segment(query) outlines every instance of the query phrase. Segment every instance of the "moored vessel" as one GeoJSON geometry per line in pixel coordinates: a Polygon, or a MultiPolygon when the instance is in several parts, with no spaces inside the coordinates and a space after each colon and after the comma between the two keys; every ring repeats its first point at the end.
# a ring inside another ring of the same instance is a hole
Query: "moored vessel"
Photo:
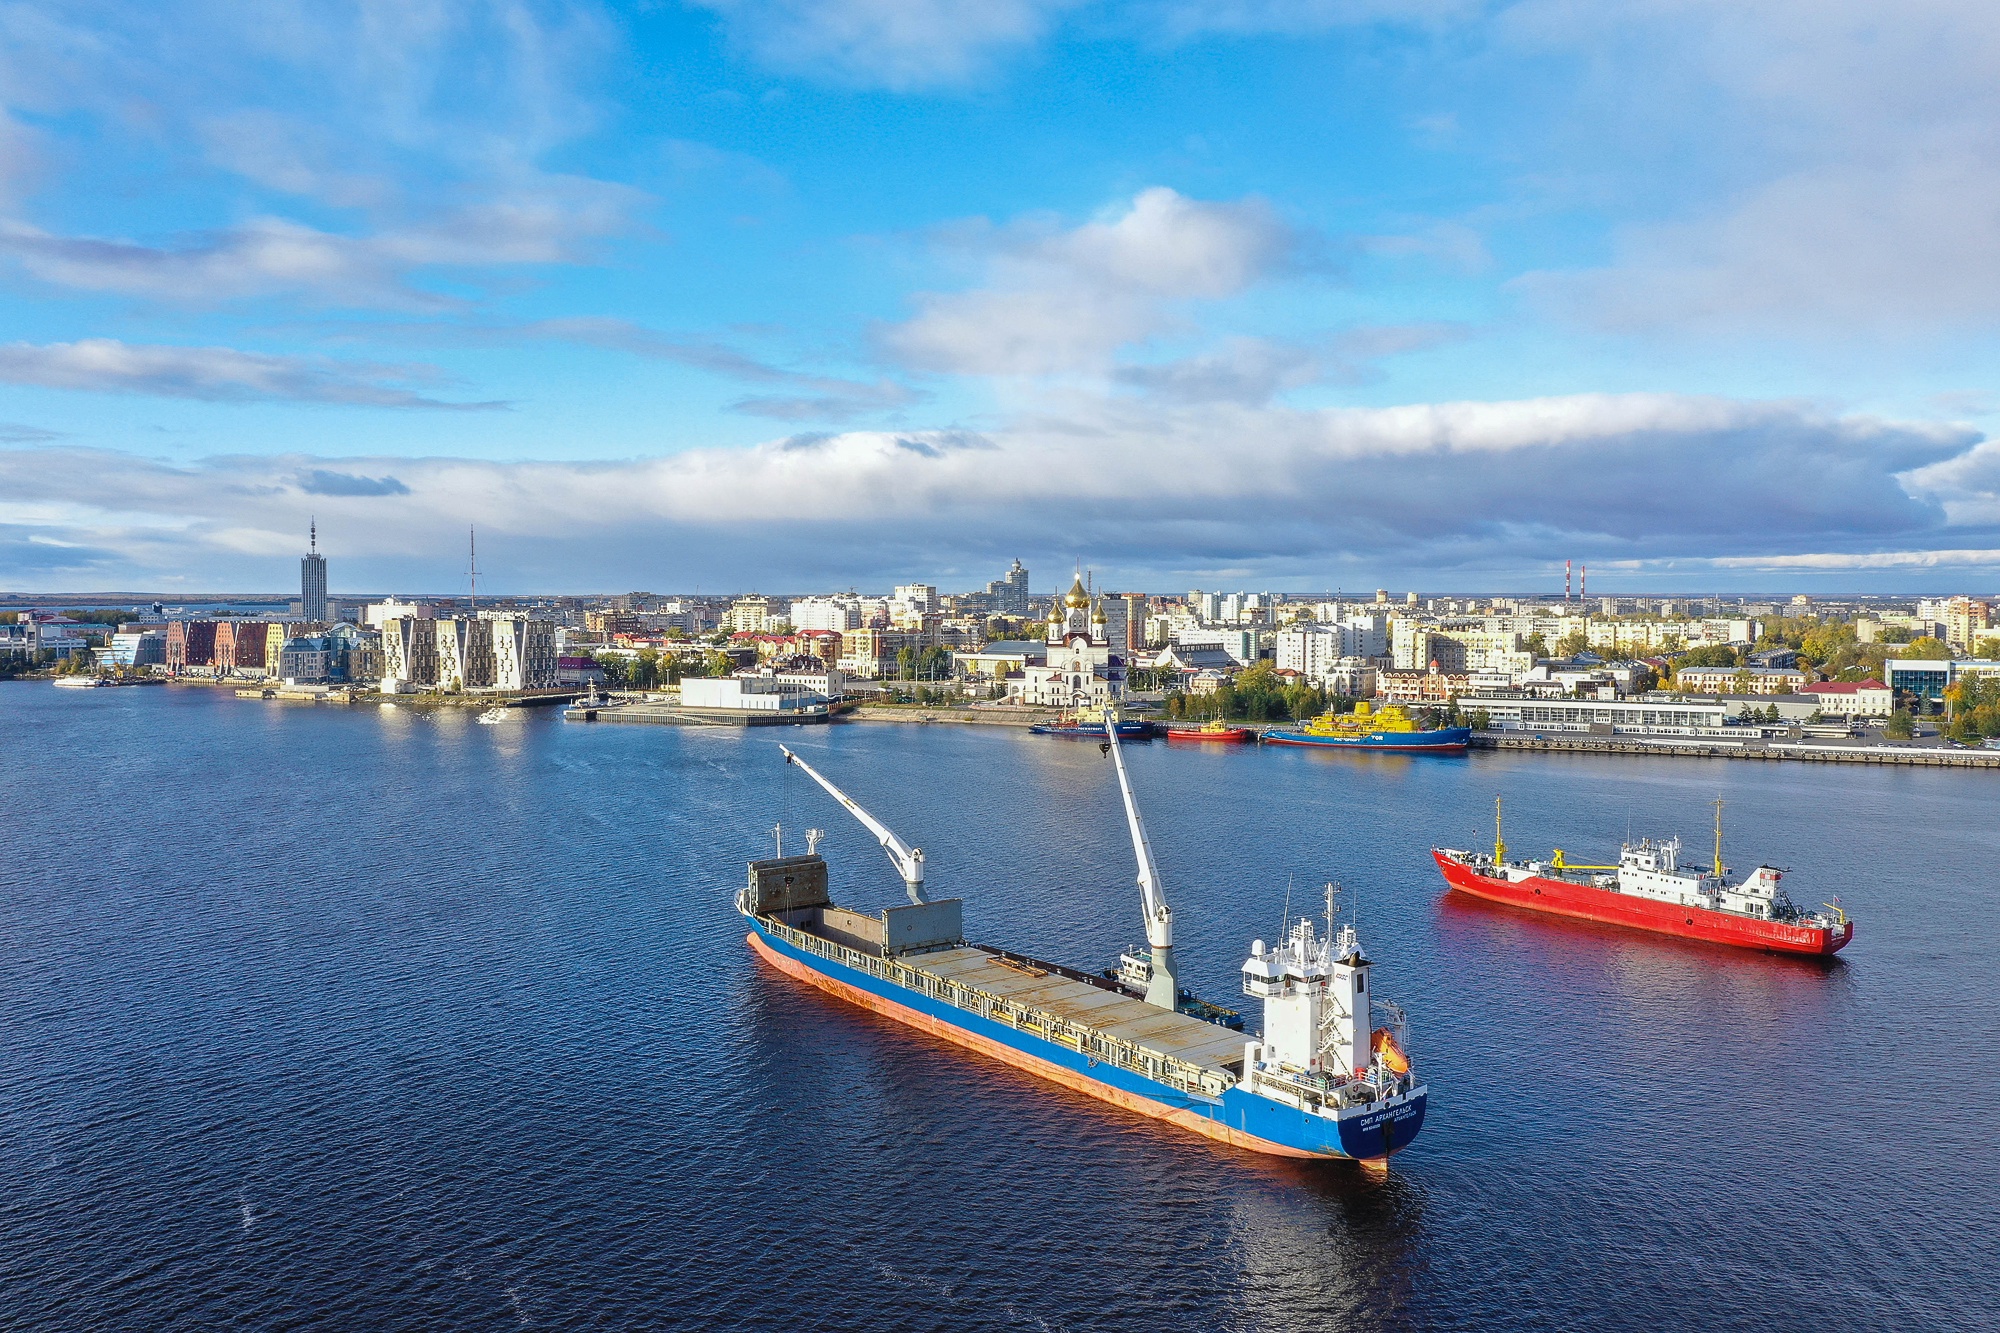
{"type": "Polygon", "coordinates": [[[1065,738],[1104,741],[1107,727],[1114,725],[1120,738],[1133,740],[1150,739],[1154,734],[1153,724],[1146,720],[1106,718],[1106,710],[1093,708],[1068,710],[1062,713],[1055,722],[1034,724],[1029,729],[1032,734],[1057,736],[1065,738]]]}
{"type": "Polygon", "coordinates": [[[1779,885],[1786,872],[1764,864],[1732,882],[1721,857],[1720,800],[1718,808],[1715,857],[1712,866],[1682,865],[1680,838],[1625,843],[1616,865],[1579,865],[1568,862],[1559,848],[1547,860],[1509,860],[1499,827],[1500,807],[1496,799],[1496,840],[1492,853],[1433,848],[1432,855],[1450,887],[1480,898],[1541,912],[1709,942],[1790,954],[1833,956],[1853,939],[1854,923],[1836,901],[1815,912],[1799,908],[1779,885]]]}
{"type": "Polygon", "coordinates": [[[1261,739],[1267,744],[1337,748],[1377,751],[1463,753],[1469,746],[1471,731],[1469,727],[1427,727],[1414,718],[1401,705],[1390,704],[1375,708],[1362,700],[1351,713],[1329,712],[1314,718],[1300,729],[1266,731],[1261,739]]]}
{"type": "Polygon", "coordinates": [[[1244,743],[1256,739],[1256,733],[1248,728],[1235,726],[1219,721],[1213,721],[1199,727],[1166,727],[1166,736],[1169,741],[1217,743],[1244,743]]]}
{"type": "Polygon", "coordinates": [[[1382,1162],[1417,1137],[1429,1097],[1400,1041],[1401,1011],[1373,999],[1369,960],[1352,923],[1334,924],[1331,885],[1326,929],[1309,918],[1292,921],[1276,948],[1256,940],[1241,970],[1243,991],[1264,1001],[1263,1033],[1246,1039],[1239,1015],[1197,999],[1179,984],[1171,915],[1113,730],[1103,738],[1116,766],[1137,864],[1148,947],[1108,978],[964,938],[962,900],[928,898],[923,885],[923,856],[789,750],[784,753],[869,828],[901,872],[910,901],[870,915],[832,903],[816,830],[808,833],[808,854],[752,862],[736,906],[750,924],[749,943],[759,956],[785,974],[910,1026],[1118,1106],[1250,1150],[1282,1156],[1382,1162]],[[1393,1019],[1389,1027],[1370,1026],[1377,1005],[1393,1019]]]}

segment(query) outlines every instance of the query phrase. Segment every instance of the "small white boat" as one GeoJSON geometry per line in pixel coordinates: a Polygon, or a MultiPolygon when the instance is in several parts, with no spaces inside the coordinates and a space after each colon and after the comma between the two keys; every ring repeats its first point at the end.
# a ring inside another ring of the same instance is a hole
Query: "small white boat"
{"type": "Polygon", "coordinates": [[[96,676],[72,675],[57,677],[53,682],[57,687],[70,688],[93,688],[102,687],[110,683],[105,678],[96,676]]]}

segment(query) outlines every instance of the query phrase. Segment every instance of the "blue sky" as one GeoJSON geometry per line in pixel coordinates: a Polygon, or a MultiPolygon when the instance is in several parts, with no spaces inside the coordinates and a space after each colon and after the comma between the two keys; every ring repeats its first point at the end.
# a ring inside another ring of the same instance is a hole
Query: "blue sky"
{"type": "Polygon", "coordinates": [[[1108,585],[1548,590],[1574,558],[1603,590],[1980,590],[2000,574],[1995,322],[2000,304],[2000,17],[1990,4],[1934,0],[1885,11],[1857,0],[1124,0],[709,0],[609,6],[426,2],[144,6],[73,0],[0,9],[0,589],[281,588],[313,514],[341,588],[451,590],[474,522],[489,583],[503,590],[870,587],[915,578],[975,587],[1017,555],[1038,570],[1091,562],[1108,585]]]}

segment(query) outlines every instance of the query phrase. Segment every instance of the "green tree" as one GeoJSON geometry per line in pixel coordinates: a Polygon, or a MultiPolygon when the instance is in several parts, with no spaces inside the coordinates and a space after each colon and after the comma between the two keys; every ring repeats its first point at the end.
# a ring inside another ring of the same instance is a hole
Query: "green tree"
{"type": "Polygon", "coordinates": [[[954,673],[954,667],[951,650],[941,645],[934,645],[923,650],[916,662],[916,671],[918,678],[933,682],[951,679],[954,673]]]}
{"type": "Polygon", "coordinates": [[[1739,666],[1743,660],[1735,648],[1725,645],[1707,645],[1687,651],[1673,660],[1675,671],[1689,667],[1721,668],[1739,666]]]}
{"type": "Polygon", "coordinates": [[[1547,658],[1551,655],[1548,643],[1542,633],[1537,632],[1528,636],[1523,642],[1523,648],[1532,654],[1534,658],[1539,659],[1547,658]]]}
{"type": "Polygon", "coordinates": [[[1853,625],[1848,622],[1835,622],[1818,626],[1805,632],[1798,645],[1802,659],[1816,667],[1829,667],[1836,671],[1847,665],[1851,665],[1854,651],[1858,646],[1857,636],[1853,625]]]}
{"type": "Polygon", "coordinates": [[[705,675],[712,677],[725,677],[731,675],[736,668],[735,661],[729,654],[718,649],[708,655],[705,665],[705,675]]]}
{"type": "Polygon", "coordinates": [[[1560,638],[1555,646],[1556,655],[1562,658],[1570,659],[1590,648],[1589,634],[1580,628],[1569,632],[1560,638]]]}
{"type": "Polygon", "coordinates": [[[1951,649],[1946,643],[1932,636],[1926,636],[1913,640],[1898,653],[1899,660],[1950,660],[1953,656],[1951,649]]]}
{"type": "Polygon", "coordinates": [[[2000,659],[2000,636],[1980,638],[1977,642],[1974,656],[1982,660],[1991,660],[2000,659]]]}
{"type": "Polygon", "coordinates": [[[1894,739],[1910,739],[1914,733],[1914,718],[1907,708],[1898,707],[1892,711],[1885,725],[1885,735],[1894,739]]]}

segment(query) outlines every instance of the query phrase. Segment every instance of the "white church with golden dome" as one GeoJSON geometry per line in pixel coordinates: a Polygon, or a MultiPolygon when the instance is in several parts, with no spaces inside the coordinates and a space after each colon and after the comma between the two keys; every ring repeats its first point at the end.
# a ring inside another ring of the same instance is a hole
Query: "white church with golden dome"
{"type": "Polygon", "coordinates": [[[1082,709],[1098,708],[1123,697],[1125,669],[1122,653],[1114,653],[1108,637],[1106,618],[1102,605],[1095,605],[1079,574],[1070,591],[1052,609],[1045,635],[1046,654],[1044,664],[1030,664],[1009,681],[1011,700],[1027,704],[1082,709]]]}

